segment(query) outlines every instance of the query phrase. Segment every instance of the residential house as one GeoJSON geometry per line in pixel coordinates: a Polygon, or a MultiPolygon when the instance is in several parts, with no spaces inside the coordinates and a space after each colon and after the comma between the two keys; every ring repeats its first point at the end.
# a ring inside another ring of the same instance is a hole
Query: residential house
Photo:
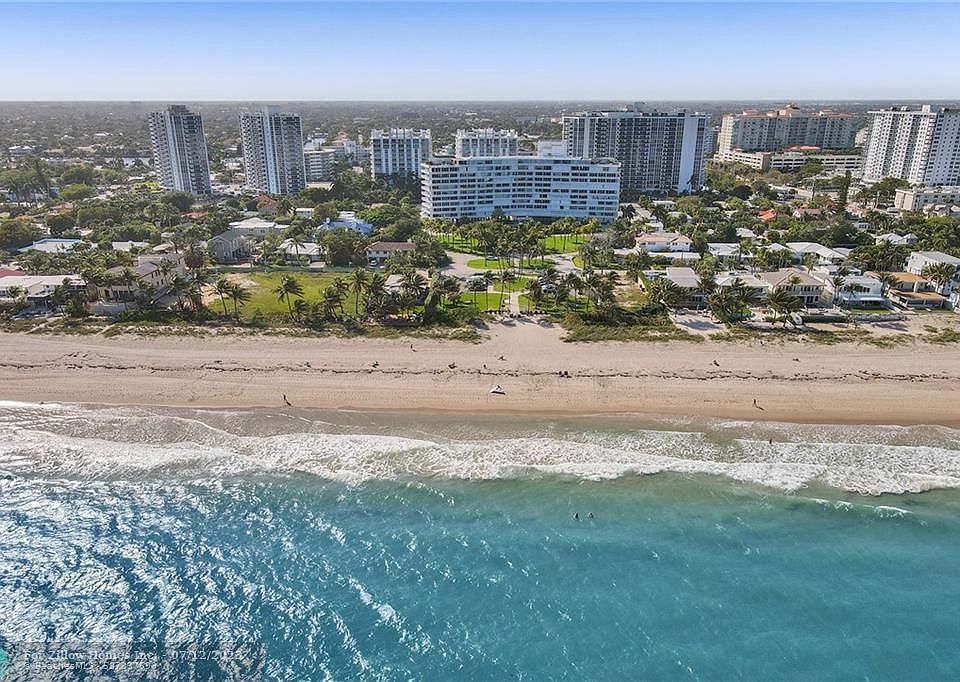
{"type": "Polygon", "coordinates": [[[910,245],[916,243],[918,239],[917,235],[910,233],[906,235],[901,235],[893,233],[886,233],[875,236],[875,244],[888,243],[894,245],[910,245]]]}
{"type": "Polygon", "coordinates": [[[765,297],[769,288],[768,283],[755,274],[751,273],[736,271],[720,272],[715,277],[715,281],[718,288],[728,288],[736,284],[746,290],[750,291],[752,300],[758,303],[762,301],[765,297]]]}
{"type": "Polygon", "coordinates": [[[327,219],[321,226],[322,229],[347,229],[356,232],[365,236],[369,235],[373,230],[373,225],[357,216],[355,212],[351,211],[341,211],[336,219],[331,220],[327,219]]]}
{"type": "Polygon", "coordinates": [[[753,259],[753,255],[748,252],[742,250],[740,243],[722,243],[708,243],[707,248],[708,252],[716,258],[720,263],[727,264],[738,264],[749,261],[753,259]]]}
{"type": "Polygon", "coordinates": [[[216,263],[239,263],[249,257],[252,252],[252,239],[236,228],[229,228],[207,241],[207,247],[211,260],[216,263]]]}
{"type": "Polygon", "coordinates": [[[19,253],[25,253],[31,251],[37,251],[54,254],[59,253],[64,253],[72,250],[82,241],[78,239],[68,239],[47,238],[36,241],[28,246],[18,249],[19,253]]]}
{"type": "Polygon", "coordinates": [[[315,242],[302,242],[297,245],[291,239],[287,239],[280,243],[280,250],[283,254],[286,261],[295,262],[301,262],[305,259],[311,263],[324,260],[320,245],[315,242]]]}
{"type": "Polygon", "coordinates": [[[778,216],[778,212],[773,209],[768,209],[759,212],[758,217],[762,222],[769,222],[775,220],[778,216]]]}
{"type": "Polygon", "coordinates": [[[802,270],[794,268],[784,268],[776,271],[759,273],[758,277],[765,282],[769,290],[784,290],[800,299],[807,307],[819,305],[823,297],[824,283],[802,270]]]}
{"type": "Polygon", "coordinates": [[[845,252],[830,248],[817,243],[807,242],[787,242],[786,247],[790,249],[794,262],[798,263],[802,263],[808,254],[812,254],[816,257],[817,263],[831,263],[838,264],[843,262],[849,254],[849,251],[845,252]]]}
{"type": "Polygon", "coordinates": [[[248,238],[255,239],[261,239],[271,232],[282,231],[285,227],[272,221],[265,220],[257,216],[253,216],[243,220],[229,223],[229,227],[237,231],[237,233],[248,238]]]}
{"type": "Polygon", "coordinates": [[[683,299],[678,303],[678,307],[694,307],[698,308],[703,307],[706,295],[700,285],[700,280],[698,275],[692,268],[686,267],[667,267],[665,273],[664,277],[674,283],[683,293],[683,299]]]}
{"type": "Polygon", "coordinates": [[[412,242],[395,242],[377,241],[367,246],[365,250],[367,259],[370,265],[383,265],[389,256],[397,252],[413,252],[416,248],[416,244],[412,242]]]}
{"type": "Polygon", "coordinates": [[[874,308],[888,308],[889,302],[884,295],[882,282],[875,276],[865,275],[858,272],[851,272],[843,276],[843,280],[838,289],[834,279],[839,277],[839,268],[835,266],[828,266],[816,269],[810,274],[824,283],[824,297],[833,301],[834,305],[841,307],[874,308]]]}
{"type": "Polygon", "coordinates": [[[0,300],[5,299],[9,300],[16,299],[24,300],[35,306],[48,306],[50,298],[59,287],[70,293],[78,293],[86,291],[86,283],[79,274],[27,275],[22,272],[5,270],[0,272],[0,300]]]}
{"type": "Polygon", "coordinates": [[[149,242],[135,241],[118,241],[114,242],[111,242],[111,248],[115,251],[129,252],[135,249],[140,250],[149,246],[149,242]]]}
{"type": "Polygon", "coordinates": [[[677,233],[659,232],[648,232],[637,235],[636,239],[637,247],[650,253],[663,252],[669,251],[674,252],[686,252],[691,250],[692,244],[692,240],[685,235],[677,233]]]}
{"type": "Polygon", "coordinates": [[[940,265],[950,265],[957,269],[950,281],[938,285],[937,292],[948,297],[954,288],[960,288],[960,259],[939,251],[915,251],[909,255],[906,265],[906,271],[917,275],[924,276],[924,271],[931,266],[940,265]]]}
{"type": "Polygon", "coordinates": [[[155,302],[168,292],[175,276],[186,274],[182,254],[173,254],[155,254],[139,256],[137,264],[129,269],[137,278],[132,281],[120,281],[127,268],[119,266],[106,271],[114,281],[97,287],[98,299],[107,304],[126,303],[134,301],[141,295],[147,295],[155,302]]]}
{"type": "Polygon", "coordinates": [[[892,301],[906,308],[921,309],[937,309],[945,307],[948,299],[936,291],[936,285],[923,277],[910,272],[900,272],[880,273],[871,271],[864,274],[880,279],[884,274],[891,276],[893,280],[887,294],[892,301]]]}

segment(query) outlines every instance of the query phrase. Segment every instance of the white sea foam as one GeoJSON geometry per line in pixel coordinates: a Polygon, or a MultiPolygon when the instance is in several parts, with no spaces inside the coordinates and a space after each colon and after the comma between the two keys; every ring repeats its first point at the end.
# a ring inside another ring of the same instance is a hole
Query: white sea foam
{"type": "MultiPolygon", "coordinates": [[[[0,405],[0,470],[22,475],[57,477],[104,478],[151,475],[205,477],[266,472],[301,472],[355,484],[370,480],[437,477],[480,480],[558,474],[597,480],[669,472],[716,475],[793,492],[814,482],[867,494],[915,492],[944,487],[960,487],[960,450],[942,445],[899,445],[882,436],[877,443],[787,440],[770,443],[767,439],[742,437],[742,432],[757,425],[740,426],[736,437],[717,439],[709,432],[644,429],[631,432],[571,431],[557,435],[451,440],[439,436],[414,438],[401,436],[324,432],[330,422],[309,422],[318,432],[286,432],[269,435],[241,435],[207,422],[206,415],[165,415],[137,409],[88,410],[67,406],[40,413],[23,404],[0,405]]],[[[298,422],[283,422],[292,429],[298,422]]],[[[253,419],[263,414],[247,413],[253,419]]]]}

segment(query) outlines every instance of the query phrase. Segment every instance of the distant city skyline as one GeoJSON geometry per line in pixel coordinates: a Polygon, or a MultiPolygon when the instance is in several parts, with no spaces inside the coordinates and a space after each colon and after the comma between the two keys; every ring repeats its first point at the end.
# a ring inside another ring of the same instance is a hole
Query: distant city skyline
{"type": "Polygon", "coordinates": [[[943,3],[612,3],[393,3],[220,3],[3,4],[5,39],[0,45],[0,60],[30,67],[8,69],[0,97],[3,101],[124,100],[162,101],[487,100],[510,101],[553,100],[927,100],[960,98],[960,86],[948,65],[960,62],[960,43],[939,37],[930,27],[960,25],[960,6],[943,3]]]}

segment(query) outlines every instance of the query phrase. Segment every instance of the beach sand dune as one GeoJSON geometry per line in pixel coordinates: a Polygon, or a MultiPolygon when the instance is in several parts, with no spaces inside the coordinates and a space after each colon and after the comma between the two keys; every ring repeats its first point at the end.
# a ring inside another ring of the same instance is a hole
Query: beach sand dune
{"type": "Polygon", "coordinates": [[[672,343],[563,343],[561,331],[523,322],[491,328],[490,338],[478,344],[424,339],[392,339],[253,337],[85,337],[0,334],[0,398],[12,400],[215,407],[282,406],[284,393],[293,406],[306,408],[552,414],[630,413],[818,423],[911,424],[960,425],[960,412],[955,399],[960,378],[960,349],[919,344],[882,348],[864,345],[672,343]],[[505,395],[489,393],[495,385],[503,386],[505,395]]]}

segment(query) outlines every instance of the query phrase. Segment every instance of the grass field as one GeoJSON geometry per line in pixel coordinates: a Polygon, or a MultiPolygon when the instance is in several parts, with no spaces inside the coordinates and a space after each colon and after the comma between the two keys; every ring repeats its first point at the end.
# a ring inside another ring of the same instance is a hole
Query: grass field
{"type": "MultiPolygon", "coordinates": [[[[550,254],[569,253],[577,251],[580,245],[589,240],[592,235],[569,235],[556,234],[545,237],[545,251],[550,254]]],[[[482,255],[484,250],[478,240],[467,240],[455,235],[445,234],[436,236],[438,240],[447,250],[459,252],[482,255]]]]}
{"type": "MultiPolygon", "coordinates": [[[[517,261],[499,260],[495,258],[491,259],[486,259],[482,258],[471,259],[467,261],[467,266],[474,269],[496,271],[500,269],[511,269],[515,267],[517,261]]],[[[540,269],[555,265],[554,261],[550,259],[536,259],[524,260],[524,269],[540,269]]]]}
{"type": "MultiPolygon", "coordinates": [[[[246,285],[252,296],[249,302],[241,306],[241,316],[248,320],[254,316],[258,310],[265,315],[288,314],[287,302],[281,302],[274,291],[280,284],[281,278],[292,273],[282,272],[256,272],[246,274],[244,278],[253,282],[254,286],[246,285]]],[[[347,279],[344,275],[328,273],[296,273],[291,275],[302,285],[305,300],[309,302],[320,300],[322,290],[333,283],[337,279],[347,279]]],[[[356,314],[354,294],[351,290],[343,300],[344,314],[349,315],[356,314]]],[[[218,299],[211,303],[211,308],[223,311],[218,299]]],[[[228,311],[232,311],[232,304],[228,299],[227,303],[228,311]]]]}
{"type": "Polygon", "coordinates": [[[545,245],[547,253],[571,253],[577,251],[580,245],[589,240],[594,235],[568,235],[557,234],[548,236],[545,240],[545,245]]]}

